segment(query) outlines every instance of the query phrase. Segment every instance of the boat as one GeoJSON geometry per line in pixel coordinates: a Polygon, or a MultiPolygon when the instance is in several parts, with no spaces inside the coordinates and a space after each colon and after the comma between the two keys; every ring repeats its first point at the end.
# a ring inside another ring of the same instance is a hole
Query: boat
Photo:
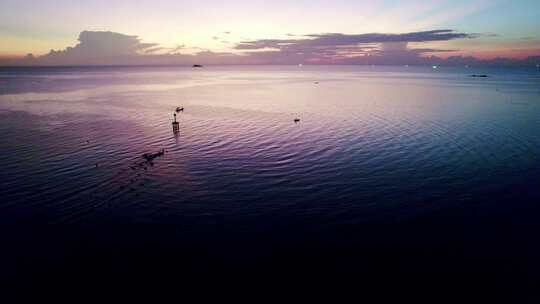
{"type": "Polygon", "coordinates": [[[151,161],[156,158],[164,155],[165,151],[164,149],[163,149],[156,153],[146,153],[141,156],[145,159],[145,160],[150,162],[151,161]]]}

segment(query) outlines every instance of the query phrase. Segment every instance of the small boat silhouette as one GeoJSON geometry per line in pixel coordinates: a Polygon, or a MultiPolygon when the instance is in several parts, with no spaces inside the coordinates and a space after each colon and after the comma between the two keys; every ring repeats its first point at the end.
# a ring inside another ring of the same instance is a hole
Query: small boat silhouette
{"type": "Polygon", "coordinates": [[[195,64],[191,67],[196,68],[201,68],[204,66],[199,64],[195,64]]]}
{"type": "Polygon", "coordinates": [[[184,107],[177,107],[175,111],[178,113],[179,112],[183,112],[184,111],[184,107]]]}
{"type": "Polygon", "coordinates": [[[489,75],[481,74],[472,74],[474,75],[470,75],[470,77],[481,78],[487,78],[488,76],[489,75]]]}
{"type": "MultiPolygon", "coordinates": [[[[145,159],[145,160],[150,162],[151,161],[156,158],[164,155],[165,154],[165,150],[163,149],[158,152],[154,153],[146,153],[141,156],[145,159]]],[[[146,171],[146,168],[145,169],[146,171]]]]}

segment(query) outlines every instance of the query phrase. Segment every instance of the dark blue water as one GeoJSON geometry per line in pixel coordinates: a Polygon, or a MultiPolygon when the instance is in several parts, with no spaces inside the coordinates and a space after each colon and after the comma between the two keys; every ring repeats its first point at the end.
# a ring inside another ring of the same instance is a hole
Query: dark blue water
{"type": "Polygon", "coordinates": [[[100,277],[99,272],[118,266],[119,274],[143,272],[145,277],[180,271],[207,278],[206,274],[262,274],[286,281],[289,271],[302,280],[346,274],[356,275],[375,286],[382,284],[408,286],[405,282],[418,278],[431,289],[441,286],[425,278],[434,277],[445,283],[460,281],[464,291],[496,288],[509,299],[530,299],[539,273],[537,235],[540,192],[540,72],[536,69],[486,69],[403,67],[211,67],[200,70],[185,68],[25,68],[0,70],[0,156],[2,242],[8,247],[4,260],[19,284],[30,278],[33,286],[50,275],[100,277]],[[170,123],[176,106],[186,107],[178,116],[181,130],[175,134],[170,123]],[[149,162],[140,156],[163,149],[165,154],[149,162]],[[488,78],[470,78],[470,74],[488,74],[488,78]]]}

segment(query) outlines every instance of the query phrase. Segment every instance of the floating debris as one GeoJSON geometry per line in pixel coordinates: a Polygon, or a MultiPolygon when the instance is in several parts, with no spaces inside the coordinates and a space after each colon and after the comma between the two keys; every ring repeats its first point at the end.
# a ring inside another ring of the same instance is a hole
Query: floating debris
{"type": "Polygon", "coordinates": [[[128,172],[135,171],[130,174],[129,172],[124,181],[124,185],[119,185],[120,190],[124,190],[131,192],[136,191],[140,187],[145,187],[145,182],[141,178],[145,176],[145,175],[149,169],[149,166],[154,166],[154,160],[166,154],[166,149],[162,149],[155,153],[145,153],[140,156],[144,159],[139,159],[135,160],[129,168],[128,172]],[[145,172],[141,171],[142,168],[145,172]]]}
{"type": "Polygon", "coordinates": [[[300,122],[300,119],[299,118],[295,118],[294,121],[296,123],[300,122]]]}
{"type": "Polygon", "coordinates": [[[317,81],[315,81],[314,84],[319,84],[319,82],[317,81]]]}
{"type": "Polygon", "coordinates": [[[483,74],[472,74],[474,75],[470,75],[470,77],[479,78],[486,78],[490,76],[483,74]]]}
{"type": "Polygon", "coordinates": [[[195,64],[191,67],[196,68],[201,68],[204,66],[199,64],[195,64]]]}
{"type": "Polygon", "coordinates": [[[154,153],[146,153],[142,155],[143,158],[149,162],[158,157],[160,157],[164,155],[165,154],[165,150],[163,148],[161,151],[154,153]]]}

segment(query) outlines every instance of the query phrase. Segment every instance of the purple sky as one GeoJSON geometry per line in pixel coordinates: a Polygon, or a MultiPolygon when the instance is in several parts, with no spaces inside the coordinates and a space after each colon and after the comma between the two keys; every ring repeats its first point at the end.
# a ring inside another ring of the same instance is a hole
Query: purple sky
{"type": "Polygon", "coordinates": [[[32,2],[5,0],[0,3],[0,64],[80,65],[141,64],[377,64],[429,64],[439,62],[450,62],[460,64],[484,62],[499,57],[517,59],[528,64],[535,63],[527,57],[540,55],[540,1],[479,0],[389,1],[357,1],[347,0],[325,1],[248,1],[178,1],[166,0],[144,1],[106,1],[98,0],[81,2],[36,0],[32,2]]]}

